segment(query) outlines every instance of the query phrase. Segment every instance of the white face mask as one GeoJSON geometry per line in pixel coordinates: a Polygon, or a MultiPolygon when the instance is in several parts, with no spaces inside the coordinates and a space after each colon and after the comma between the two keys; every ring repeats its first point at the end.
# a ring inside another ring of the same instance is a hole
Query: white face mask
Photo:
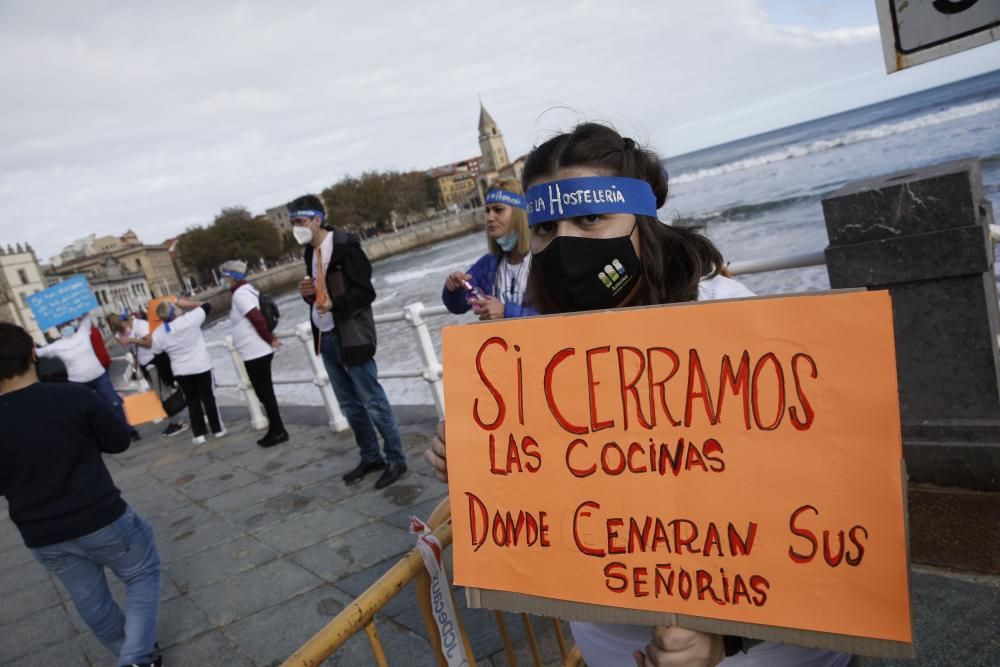
{"type": "Polygon", "coordinates": [[[294,226],[292,229],[292,233],[296,241],[301,245],[307,245],[311,243],[313,236],[312,232],[307,226],[294,226]]]}

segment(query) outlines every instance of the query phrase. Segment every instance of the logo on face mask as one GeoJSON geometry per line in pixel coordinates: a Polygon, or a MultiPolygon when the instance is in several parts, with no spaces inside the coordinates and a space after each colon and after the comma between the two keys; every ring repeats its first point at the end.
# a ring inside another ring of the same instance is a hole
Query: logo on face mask
{"type": "Polygon", "coordinates": [[[607,288],[611,290],[612,295],[617,295],[622,288],[631,281],[627,271],[621,262],[617,258],[612,260],[610,264],[606,265],[603,270],[598,273],[598,278],[607,288]]]}

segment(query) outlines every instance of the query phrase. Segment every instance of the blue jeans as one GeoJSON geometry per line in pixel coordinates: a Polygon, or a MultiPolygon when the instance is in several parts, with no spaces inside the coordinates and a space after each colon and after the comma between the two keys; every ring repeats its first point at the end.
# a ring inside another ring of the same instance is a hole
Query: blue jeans
{"type": "Polygon", "coordinates": [[[126,423],[128,423],[121,398],[115,390],[109,373],[106,371],[96,379],[82,383],[94,391],[106,401],[126,423]]]}
{"type": "Polygon", "coordinates": [[[122,516],[110,524],[85,536],[53,545],[30,549],[36,560],[60,579],[72,599],[77,611],[103,645],[118,657],[118,665],[153,662],[160,588],[160,561],[150,525],[129,507],[122,516]],[[125,613],[111,596],[105,575],[105,566],[125,584],[127,599],[125,613]]]}
{"type": "Polygon", "coordinates": [[[345,365],[342,360],[339,337],[335,329],[321,334],[321,355],[335,394],[342,410],[352,429],[361,452],[362,463],[369,463],[381,460],[376,430],[380,433],[384,442],[385,459],[390,463],[404,463],[405,458],[395,417],[383,388],[377,378],[377,367],[374,358],[357,365],[345,365]]]}

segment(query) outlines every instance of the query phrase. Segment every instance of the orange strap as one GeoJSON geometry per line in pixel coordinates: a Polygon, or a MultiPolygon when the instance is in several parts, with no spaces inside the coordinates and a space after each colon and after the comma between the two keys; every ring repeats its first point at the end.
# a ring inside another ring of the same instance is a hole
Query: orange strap
{"type": "Polygon", "coordinates": [[[316,294],[315,302],[317,306],[329,306],[329,301],[325,281],[325,273],[322,260],[321,248],[318,245],[315,249],[315,262],[314,262],[316,277],[315,276],[316,294]]]}

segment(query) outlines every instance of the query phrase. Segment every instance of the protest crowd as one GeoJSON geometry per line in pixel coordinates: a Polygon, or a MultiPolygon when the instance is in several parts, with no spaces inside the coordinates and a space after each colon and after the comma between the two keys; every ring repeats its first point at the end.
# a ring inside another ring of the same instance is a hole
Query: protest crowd
{"type": "MultiPolygon", "coordinates": [[[[449,311],[484,321],[753,296],[745,286],[728,276],[719,249],[696,229],[665,225],[656,218],[668,197],[668,178],[657,154],[602,124],[584,123],[535,147],[527,157],[521,182],[504,178],[490,185],[485,197],[485,254],[470,267],[459,267],[443,278],[442,301],[449,311]]],[[[161,565],[151,527],[119,493],[102,458],[136,445],[139,435],[130,423],[107,369],[110,362],[90,315],[81,314],[60,328],[61,339],[40,348],[16,325],[0,324],[0,491],[8,500],[11,517],[35,559],[59,579],[91,631],[117,660],[117,665],[163,665],[156,634],[161,565]],[[128,602],[123,609],[108,594],[105,569],[125,584],[128,602]]],[[[317,195],[304,195],[287,204],[294,237],[303,248],[300,295],[310,308],[313,353],[320,358],[357,445],[357,464],[341,476],[344,484],[372,483],[375,489],[387,488],[408,473],[396,416],[378,377],[372,266],[358,239],[338,228],[317,195]]],[[[144,379],[161,410],[164,438],[176,438],[189,431],[194,444],[228,436],[213,390],[213,367],[202,330],[211,313],[211,305],[177,296],[154,300],[146,312],[124,312],[110,319],[117,341],[134,359],[136,377],[144,379]]],[[[844,667],[852,660],[847,654],[668,626],[573,622],[570,628],[587,665],[683,665],[844,667]]],[[[274,333],[278,317],[273,301],[250,284],[246,263],[234,257],[218,268],[233,300],[229,314],[233,343],[267,417],[268,429],[256,443],[262,448],[278,447],[290,441],[271,373],[280,341],[274,333]]],[[[444,423],[426,456],[440,481],[449,480],[444,423]]]]}

